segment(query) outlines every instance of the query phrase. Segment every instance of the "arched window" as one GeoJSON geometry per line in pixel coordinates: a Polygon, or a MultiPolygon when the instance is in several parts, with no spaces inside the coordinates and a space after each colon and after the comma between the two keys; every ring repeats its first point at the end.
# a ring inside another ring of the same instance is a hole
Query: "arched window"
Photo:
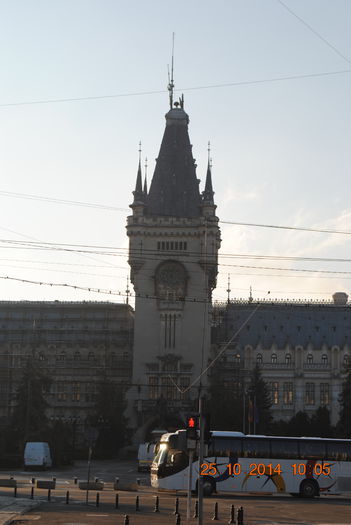
{"type": "Polygon", "coordinates": [[[262,354],[260,353],[258,353],[256,357],[256,363],[258,364],[262,364],[263,360],[262,354]]]}
{"type": "Polygon", "coordinates": [[[277,354],[273,353],[271,356],[271,363],[273,364],[277,363],[277,354]]]}
{"type": "Polygon", "coordinates": [[[313,356],[312,354],[308,354],[307,357],[307,364],[313,364],[313,356]]]}
{"type": "Polygon", "coordinates": [[[289,353],[285,355],[285,364],[290,365],[291,363],[291,354],[289,353]]]}
{"type": "Polygon", "coordinates": [[[323,354],[321,358],[321,360],[322,364],[327,365],[328,363],[328,356],[325,354],[323,354]]]}
{"type": "Polygon", "coordinates": [[[81,355],[79,351],[75,351],[74,354],[74,361],[80,361],[81,357],[81,355]]]}
{"type": "Polygon", "coordinates": [[[66,353],[67,352],[63,351],[61,353],[56,355],[56,360],[62,363],[63,362],[65,362],[66,358],[66,353]]]}
{"type": "Polygon", "coordinates": [[[348,366],[350,363],[350,358],[348,354],[345,354],[343,358],[343,364],[344,366],[348,366]]]}

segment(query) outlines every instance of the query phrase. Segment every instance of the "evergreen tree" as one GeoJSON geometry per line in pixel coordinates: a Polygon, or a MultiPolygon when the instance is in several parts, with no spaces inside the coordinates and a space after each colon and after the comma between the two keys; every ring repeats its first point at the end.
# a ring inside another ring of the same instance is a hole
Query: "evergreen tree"
{"type": "Polygon", "coordinates": [[[346,369],[346,376],[343,385],[340,397],[340,406],[341,404],[340,419],[338,425],[338,431],[342,436],[347,438],[351,438],[351,365],[348,365],[346,369]]]}
{"type": "Polygon", "coordinates": [[[49,391],[50,387],[52,381],[46,370],[40,367],[38,362],[31,357],[29,357],[23,370],[23,374],[18,387],[16,398],[17,402],[12,415],[11,428],[15,430],[15,434],[18,436],[19,444],[32,440],[41,440],[42,436],[46,433],[48,425],[48,419],[46,415],[46,410],[49,406],[45,397],[45,393],[49,391]]]}
{"type": "Polygon", "coordinates": [[[272,403],[269,388],[267,384],[262,378],[261,371],[257,364],[251,373],[251,379],[248,390],[249,401],[248,414],[248,418],[251,425],[251,432],[255,427],[255,432],[264,434],[268,432],[270,428],[272,419],[271,410],[270,410],[272,403]]]}
{"type": "Polygon", "coordinates": [[[105,377],[102,377],[98,384],[96,404],[89,423],[98,430],[98,435],[95,447],[96,455],[107,458],[115,456],[118,451],[125,443],[128,435],[127,428],[127,418],[123,415],[126,407],[125,394],[123,387],[112,382],[105,377]]]}
{"type": "Polygon", "coordinates": [[[211,416],[211,430],[229,430],[242,431],[242,396],[238,395],[237,389],[231,389],[222,385],[215,384],[210,387],[209,409],[211,416]]]}
{"type": "Polygon", "coordinates": [[[334,434],[334,430],[331,424],[330,419],[330,413],[326,406],[320,406],[316,411],[311,417],[311,435],[319,437],[332,437],[334,434]]]}

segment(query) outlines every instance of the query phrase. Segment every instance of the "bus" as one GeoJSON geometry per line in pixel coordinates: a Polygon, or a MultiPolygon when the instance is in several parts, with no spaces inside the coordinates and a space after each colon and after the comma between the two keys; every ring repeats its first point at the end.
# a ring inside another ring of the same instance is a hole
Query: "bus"
{"type": "MultiPolygon", "coordinates": [[[[311,498],[323,494],[340,494],[351,490],[351,440],[313,437],[287,437],[256,435],[246,435],[240,432],[213,431],[203,463],[199,465],[198,459],[194,454],[191,490],[197,490],[197,480],[199,475],[203,476],[204,495],[208,496],[217,491],[268,493],[287,493],[297,497],[311,498]]],[[[187,490],[188,482],[188,457],[186,449],[186,430],[179,430],[173,433],[164,434],[160,440],[160,446],[151,466],[151,485],[156,489],[187,490]]]]}

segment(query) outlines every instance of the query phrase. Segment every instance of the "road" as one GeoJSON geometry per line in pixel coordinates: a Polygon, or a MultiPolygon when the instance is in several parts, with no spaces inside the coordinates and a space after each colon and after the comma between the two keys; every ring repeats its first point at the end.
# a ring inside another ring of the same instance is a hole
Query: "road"
{"type": "MultiPolygon", "coordinates": [[[[79,489],[74,482],[74,476],[85,481],[87,472],[86,463],[78,461],[74,467],[47,472],[0,472],[1,478],[13,475],[19,482],[17,497],[30,498],[31,486],[31,478],[42,479],[51,479],[56,476],[56,488],[50,493],[51,501],[47,501],[49,491],[35,488],[34,499],[39,499],[41,503],[39,507],[17,519],[14,523],[24,525],[36,521],[39,525],[53,524],[62,525],[123,524],[125,514],[129,516],[131,525],[140,525],[152,520],[153,525],[168,525],[175,522],[175,493],[163,492],[158,494],[160,512],[154,513],[156,492],[148,486],[148,475],[137,472],[135,463],[130,461],[108,462],[99,461],[92,464],[91,477],[97,477],[105,482],[104,490],[99,492],[99,506],[96,506],[96,491],[89,491],[89,505],[85,504],[86,492],[79,489]],[[120,488],[135,489],[114,491],[113,482],[118,475],[120,488]],[[138,496],[140,510],[136,510],[136,496],[138,496]],[[69,504],[66,503],[66,494],[69,490],[69,504]],[[141,484],[137,487],[136,480],[139,476],[141,484]],[[116,494],[118,494],[118,508],[116,508],[116,494]]],[[[323,497],[312,500],[303,500],[281,495],[272,495],[234,494],[229,497],[225,495],[216,495],[205,499],[204,510],[204,525],[213,524],[214,504],[218,503],[218,523],[228,523],[232,504],[235,508],[235,516],[239,507],[244,507],[244,525],[328,525],[351,524],[351,498],[338,496],[323,497]]],[[[178,494],[180,515],[184,524],[186,520],[186,499],[184,494],[178,494]]],[[[1,488],[0,495],[8,495],[13,493],[13,489],[1,488]]],[[[194,512],[194,500],[193,498],[191,516],[194,512]]],[[[196,520],[192,517],[190,522],[195,524],[196,520]]]]}

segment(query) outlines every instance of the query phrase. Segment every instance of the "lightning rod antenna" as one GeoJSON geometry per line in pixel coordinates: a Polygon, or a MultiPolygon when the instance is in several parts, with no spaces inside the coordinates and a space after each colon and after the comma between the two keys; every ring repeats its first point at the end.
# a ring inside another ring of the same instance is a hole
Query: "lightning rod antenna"
{"type": "Polygon", "coordinates": [[[168,87],[169,95],[170,109],[172,109],[173,105],[173,100],[174,80],[174,75],[173,77],[174,71],[174,40],[175,34],[173,31],[172,36],[172,49],[171,70],[171,74],[170,76],[169,69],[169,65],[168,68],[168,82],[169,80],[168,87]]]}

